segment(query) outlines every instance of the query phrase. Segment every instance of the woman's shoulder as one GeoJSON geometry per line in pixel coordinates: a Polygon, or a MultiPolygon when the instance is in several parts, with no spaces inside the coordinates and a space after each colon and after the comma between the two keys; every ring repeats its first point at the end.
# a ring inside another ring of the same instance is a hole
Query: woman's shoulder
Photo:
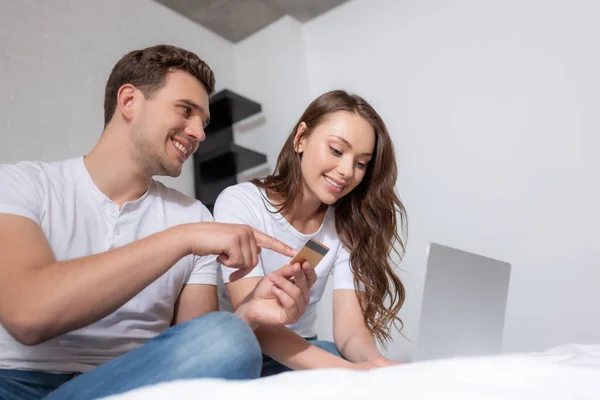
{"type": "Polygon", "coordinates": [[[264,221],[268,219],[264,216],[268,214],[263,195],[263,191],[251,182],[243,182],[224,189],[218,197],[213,210],[214,221],[218,222],[237,223],[247,224],[259,229],[264,229],[264,221]]]}
{"type": "Polygon", "coordinates": [[[230,201],[242,201],[246,202],[249,201],[254,202],[262,197],[262,190],[254,184],[250,182],[243,182],[228,187],[221,192],[217,199],[217,202],[230,201]]]}
{"type": "Polygon", "coordinates": [[[243,182],[231,186],[223,190],[218,197],[215,203],[214,210],[215,219],[221,215],[236,214],[251,214],[257,218],[266,211],[266,200],[263,189],[250,182],[243,182]]]}

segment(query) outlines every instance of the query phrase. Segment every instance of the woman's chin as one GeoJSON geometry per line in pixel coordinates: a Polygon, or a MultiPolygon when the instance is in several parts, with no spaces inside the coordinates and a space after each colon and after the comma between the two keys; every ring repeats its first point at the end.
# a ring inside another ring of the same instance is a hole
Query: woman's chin
{"type": "Polygon", "coordinates": [[[319,196],[322,203],[329,205],[333,205],[334,204],[342,197],[344,196],[340,195],[337,195],[330,193],[327,194],[322,196],[319,196]]]}

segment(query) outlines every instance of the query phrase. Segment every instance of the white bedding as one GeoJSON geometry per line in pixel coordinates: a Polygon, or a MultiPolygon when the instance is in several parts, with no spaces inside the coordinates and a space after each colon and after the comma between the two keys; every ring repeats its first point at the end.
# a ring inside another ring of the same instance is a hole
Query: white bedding
{"type": "Polygon", "coordinates": [[[600,345],[566,345],[538,353],[489,357],[459,358],[414,363],[362,372],[336,369],[289,372],[267,378],[249,381],[229,381],[214,379],[202,379],[167,383],[141,388],[121,395],[108,397],[112,400],[165,399],[234,399],[238,400],[281,399],[285,400],[300,399],[304,400],[327,399],[399,399],[403,400],[422,399],[504,399],[519,400],[524,399],[563,400],[567,399],[600,400],[600,345]]]}

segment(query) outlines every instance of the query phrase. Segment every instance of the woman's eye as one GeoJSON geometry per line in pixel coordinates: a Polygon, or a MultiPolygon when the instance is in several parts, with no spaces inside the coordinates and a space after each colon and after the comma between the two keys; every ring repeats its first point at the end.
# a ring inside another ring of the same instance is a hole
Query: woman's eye
{"type": "Polygon", "coordinates": [[[341,156],[342,154],[342,152],[335,148],[330,146],[331,152],[336,156],[341,156]]]}
{"type": "Polygon", "coordinates": [[[359,162],[360,163],[357,163],[358,168],[362,169],[366,169],[368,164],[359,162]]]}

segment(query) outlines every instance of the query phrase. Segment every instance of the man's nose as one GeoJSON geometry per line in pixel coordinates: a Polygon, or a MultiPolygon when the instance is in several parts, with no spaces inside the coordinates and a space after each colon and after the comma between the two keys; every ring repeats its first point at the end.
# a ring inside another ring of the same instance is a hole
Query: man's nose
{"type": "Polygon", "coordinates": [[[194,121],[190,121],[186,129],[185,133],[191,137],[197,142],[201,142],[205,140],[206,136],[204,129],[203,121],[199,118],[194,121]]]}

